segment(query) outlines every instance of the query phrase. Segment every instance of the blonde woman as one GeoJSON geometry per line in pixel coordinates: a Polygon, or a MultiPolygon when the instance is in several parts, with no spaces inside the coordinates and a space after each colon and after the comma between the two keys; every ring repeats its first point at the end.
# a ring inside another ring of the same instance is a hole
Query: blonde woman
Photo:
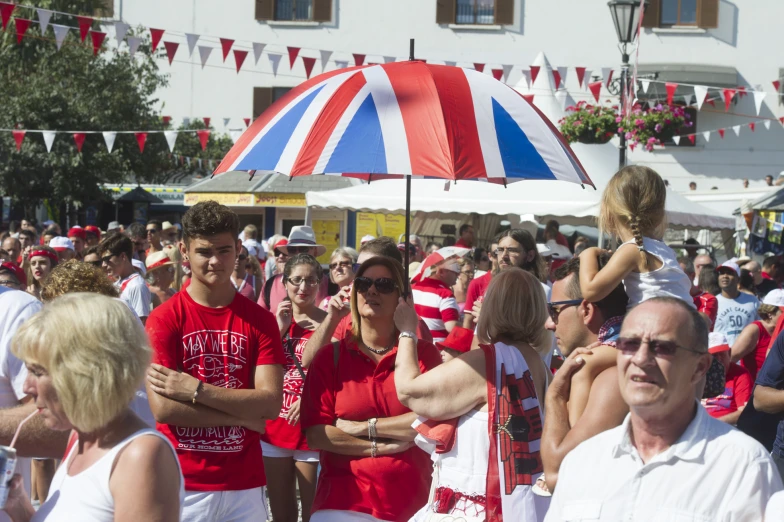
{"type": "Polygon", "coordinates": [[[72,435],[65,459],[55,475],[46,502],[35,512],[18,474],[12,481],[8,499],[4,509],[14,522],[42,521],[53,522],[72,520],[76,513],[81,520],[116,522],[147,520],[174,522],[179,520],[184,492],[182,476],[174,449],[165,437],[145,424],[128,408],[150,361],[151,352],[142,325],[125,304],[116,299],[89,293],[63,295],[21,326],[12,342],[12,352],[27,365],[29,374],[25,384],[25,392],[33,398],[47,428],[60,431],[71,430],[72,435]]]}
{"type": "MultiPolygon", "coordinates": [[[[435,514],[460,520],[484,520],[493,514],[527,522],[542,520],[550,499],[533,495],[532,486],[543,471],[539,446],[543,425],[543,408],[548,370],[533,346],[548,346],[545,324],[548,314],[543,288],[537,278],[520,268],[510,268],[495,276],[489,286],[477,328],[481,349],[470,351],[422,375],[416,362],[416,341],[402,338],[398,351],[395,378],[398,399],[415,413],[431,420],[416,427],[424,437],[421,445],[431,451],[439,450],[434,455],[436,471],[429,502],[412,520],[427,521],[435,514]],[[513,445],[515,465],[511,470],[505,469],[503,451],[513,445]],[[499,480],[487,480],[491,476],[499,477],[509,488],[499,484],[499,480]]],[[[396,313],[404,330],[417,324],[412,304],[401,302],[396,313]]]]}
{"type": "MultiPolygon", "coordinates": [[[[357,251],[349,247],[342,247],[335,250],[330,257],[329,268],[329,275],[331,283],[337,286],[338,290],[351,285],[354,279],[357,260],[359,255],[357,251]]],[[[327,296],[320,302],[320,308],[327,311],[332,296],[327,296]]]]}

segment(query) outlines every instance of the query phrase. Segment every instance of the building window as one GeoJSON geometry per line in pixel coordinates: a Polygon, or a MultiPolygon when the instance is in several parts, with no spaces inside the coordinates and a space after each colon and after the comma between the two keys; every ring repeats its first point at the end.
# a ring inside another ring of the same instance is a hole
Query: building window
{"type": "Polygon", "coordinates": [[[689,26],[707,29],[718,27],[719,11],[719,0],[650,0],[644,15],[643,26],[651,28],[665,28],[683,26],[689,26]]]}
{"type": "Polygon", "coordinates": [[[255,16],[256,20],[273,21],[312,22],[330,22],[332,19],[332,0],[255,0],[255,16]]]}
{"type": "Polygon", "coordinates": [[[440,24],[477,25],[509,25],[514,24],[514,0],[436,0],[436,23],[440,24]]]}
{"type": "Polygon", "coordinates": [[[661,25],[696,25],[697,19],[697,0],[661,0],[661,25]]]}
{"type": "Polygon", "coordinates": [[[275,11],[275,20],[288,21],[308,21],[312,20],[312,0],[276,0],[275,11]]]}
{"type": "Polygon", "coordinates": [[[495,19],[494,13],[495,11],[495,0],[457,0],[456,24],[495,24],[495,19]]]}
{"type": "Polygon", "coordinates": [[[289,87],[255,87],[253,90],[253,118],[254,120],[266,110],[266,109],[292,89],[289,87]]]}

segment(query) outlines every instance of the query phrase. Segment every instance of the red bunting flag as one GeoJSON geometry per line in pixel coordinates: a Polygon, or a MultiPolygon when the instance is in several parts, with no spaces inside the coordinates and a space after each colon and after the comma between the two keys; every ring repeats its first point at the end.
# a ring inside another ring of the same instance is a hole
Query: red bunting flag
{"type": "Polygon", "coordinates": [[[171,65],[179,45],[179,43],[175,42],[163,41],[166,52],[169,64],[171,65]]]}
{"type": "Polygon", "coordinates": [[[20,151],[22,143],[23,142],[26,131],[22,130],[14,130],[12,131],[13,137],[16,143],[16,147],[17,151],[20,151]]]}
{"type": "Polygon", "coordinates": [[[556,90],[560,87],[561,81],[561,77],[560,73],[556,70],[555,69],[552,71],[554,83],[554,87],[556,90]]]}
{"type": "Polygon", "coordinates": [[[162,119],[164,127],[168,127],[172,118],[171,116],[163,116],[162,119]]]}
{"type": "Polygon", "coordinates": [[[290,69],[292,69],[294,65],[296,59],[300,50],[300,48],[296,47],[287,47],[289,57],[290,61],[290,69]]]}
{"type": "Polygon", "coordinates": [[[581,87],[582,89],[583,85],[584,78],[586,71],[586,67],[575,67],[576,72],[580,88],[581,87]]]}
{"type": "Polygon", "coordinates": [[[98,56],[97,55],[106,36],[106,32],[92,31],[91,30],[90,34],[92,42],[94,56],[98,56]]]}
{"type": "Polygon", "coordinates": [[[355,66],[362,66],[364,63],[366,56],[367,55],[354,53],[353,55],[355,66]]]}
{"type": "Polygon", "coordinates": [[[750,122],[748,125],[752,132],[756,131],[755,130],[756,124],[754,122],[750,122]]]}
{"type": "Polygon", "coordinates": [[[369,62],[368,64],[369,66],[380,65],[380,63],[376,62],[369,62]]]}
{"type": "Polygon", "coordinates": [[[209,117],[204,117],[202,118],[205,125],[205,126],[209,128],[210,126],[211,118],[209,117]]]}
{"type": "Polygon", "coordinates": [[[485,64],[483,63],[474,63],[474,69],[479,72],[482,73],[484,70],[485,64]]]}
{"type": "Polygon", "coordinates": [[[157,48],[164,33],[163,29],[150,28],[149,30],[151,35],[151,44],[153,53],[157,48]]]}
{"type": "Polygon", "coordinates": [[[223,55],[224,64],[231,48],[235,40],[231,39],[223,38],[219,38],[221,44],[223,55]]]}
{"type": "Polygon", "coordinates": [[[85,140],[86,134],[77,132],[78,133],[73,133],[73,138],[75,142],[77,149],[78,152],[81,152],[85,140]]]}
{"type": "Polygon", "coordinates": [[[91,27],[93,20],[92,18],[84,16],[77,16],[80,34],[80,38],[81,42],[84,42],[89,31],[91,27]]]}
{"type": "Polygon", "coordinates": [[[202,150],[206,150],[206,149],[210,134],[210,130],[198,130],[197,133],[199,140],[201,144],[202,150]]]}
{"type": "Polygon", "coordinates": [[[728,88],[723,90],[723,92],[725,100],[725,112],[728,112],[731,102],[737,90],[728,88]]]}
{"type": "Polygon", "coordinates": [[[501,81],[501,80],[503,76],[503,69],[492,69],[491,71],[493,76],[496,80],[501,81]]]}
{"type": "Polygon", "coordinates": [[[540,66],[530,66],[531,80],[531,82],[532,86],[534,82],[535,82],[540,70],[540,66]]]}
{"type": "Polygon", "coordinates": [[[305,57],[303,56],[302,58],[306,74],[306,76],[309,80],[310,77],[316,61],[316,59],[311,57],[305,57]]]}
{"type": "Polygon", "coordinates": [[[694,144],[695,146],[696,139],[696,135],[692,134],[693,135],[688,135],[687,137],[693,146],[694,144]]]}
{"type": "Polygon", "coordinates": [[[780,123],[783,125],[784,125],[784,117],[780,117],[782,118],[779,118],[780,123]]]}
{"type": "Polygon", "coordinates": [[[588,84],[589,89],[593,95],[597,103],[599,100],[601,89],[603,82],[601,81],[597,81],[588,84]]]}
{"type": "Polygon", "coordinates": [[[725,135],[725,129],[718,129],[718,132],[721,138],[723,139],[725,135]]]}
{"type": "Polygon", "coordinates": [[[234,53],[236,69],[237,73],[238,73],[248,54],[248,51],[235,49],[233,52],[234,53]]]}
{"type": "Polygon", "coordinates": [[[247,128],[250,124],[251,120],[250,118],[243,118],[244,123],[245,122],[247,128]]]}
{"type": "Polygon", "coordinates": [[[781,84],[782,83],[778,80],[772,82],[776,92],[780,91],[781,84]]]}
{"type": "Polygon", "coordinates": [[[741,99],[747,95],[746,88],[745,86],[738,86],[737,89],[738,94],[741,99]]]}
{"type": "Polygon", "coordinates": [[[678,87],[677,83],[666,82],[665,86],[667,94],[667,104],[671,106],[673,102],[673,98],[676,91],[678,87]]]}
{"type": "Polygon", "coordinates": [[[17,43],[21,45],[24,35],[29,27],[31,20],[17,17],[15,19],[15,27],[17,39],[17,43]]]}
{"type": "Polygon", "coordinates": [[[528,103],[533,104],[534,100],[534,95],[532,94],[528,94],[526,95],[522,95],[522,96],[528,103]]]}
{"type": "Polygon", "coordinates": [[[143,153],[147,137],[147,132],[136,132],[135,135],[140,152],[141,153],[143,153]]]}
{"type": "Polygon", "coordinates": [[[716,107],[715,102],[715,100],[709,97],[705,99],[704,103],[710,105],[715,108],[716,107]]]}
{"type": "Polygon", "coordinates": [[[16,6],[12,3],[0,2],[0,17],[2,20],[2,26],[3,30],[5,30],[11,17],[13,11],[16,6]]]}

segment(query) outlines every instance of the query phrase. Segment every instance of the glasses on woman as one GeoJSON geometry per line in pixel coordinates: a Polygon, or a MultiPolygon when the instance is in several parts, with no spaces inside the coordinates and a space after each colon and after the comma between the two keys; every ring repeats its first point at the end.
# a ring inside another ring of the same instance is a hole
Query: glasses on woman
{"type": "Polygon", "coordinates": [[[274,252],[274,256],[277,257],[288,257],[288,254],[285,253],[277,249],[275,249],[274,252]]]}
{"type": "Polygon", "coordinates": [[[320,282],[318,278],[312,276],[310,277],[304,278],[297,276],[293,276],[295,277],[288,278],[287,282],[297,287],[301,286],[303,281],[307,287],[313,287],[318,286],[320,282]]]}
{"type": "Polygon", "coordinates": [[[343,261],[335,263],[329,263],[329,269],[333,271],[339,267],[344,269],[351,268],[355,272],[359,265],[350,261],[343,261]]]}
{"type": "Polygon", "coordinates": [[[561,312],[565,309],[571,306],[576,306],[582,303],[583,299],[573,299],[575,300],[570,300],[548,303],[548,309],[550,317],[554,324],[558,325],[558,319],[561,312]]]}
{"type": "Polygon", "coordinates": [[[635,355],[644,342],[648,344],[650,350],[654,353],[656,357],[670,357],[674,356],[678,348],[701,355],[709,352],[703,352],[687,347],[679,345],[673,341],[659,340],[652,339],[645,342],[640,338],[626,338],[620,337],[616,343],[616,348],[625,355],[635,355]]]}
{"type": "Polygon", "coordinates": [[[374,285],[376,289],[380,294],[389,294],[397,290],[397,284],[392,278],[379,278],[374,280],[367,277],[359,277],[355,279],[353,284],[359,293],[367,293],[374,285]]]}

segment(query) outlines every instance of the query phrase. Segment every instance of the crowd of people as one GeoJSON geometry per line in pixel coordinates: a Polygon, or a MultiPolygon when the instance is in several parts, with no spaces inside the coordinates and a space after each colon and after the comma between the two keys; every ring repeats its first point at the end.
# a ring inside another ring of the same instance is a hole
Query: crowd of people
{"type": "Polygon", "coordinates": [[[664,244],[666,186],[649,167],[625,167],[612,178],[603,195],[598,227],[619,242],[612,253],[581,237],[565,238],[553,220],[538,234],[513,228],[483,239],[466,223],[447,242],[424,244],[419,237],[361,237],[359,252],[347,246],[328,252],[308,225],[262,241],[254,225],[241,228],[237,214],[211,200],[193,205],[178,224],[151,220],[144,224],[72,227],[65,233],[53,222],[41,230],[25,219],[0,237],[0,414],[0,444],[9,445],[22,419],[38,413],[20,428],[15,447],[19,457],[1,518],[15,522],[75,520],[230,521],[383,521],[784,520],[784,335],[784,261],[781,257],[714,259],[712,250],[690,241],[681,253],[664,244]]]}

